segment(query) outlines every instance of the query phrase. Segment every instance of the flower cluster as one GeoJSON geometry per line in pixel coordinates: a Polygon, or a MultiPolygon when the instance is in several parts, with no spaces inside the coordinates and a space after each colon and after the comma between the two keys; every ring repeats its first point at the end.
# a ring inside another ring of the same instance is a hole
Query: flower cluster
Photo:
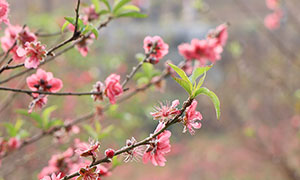
{"type": "Polygon", "coordinates": [[[76,148],[75,152],[80,156],[84,157],[93,156],[91,157],[96,158],[97,156],[97,152],[98,152],[100,147],[100,143],[97,141],[89,140],[89,143],[82,142],[81,143],[79,139],[75,139],[75,148],[76,148]]]}
{"type": "MultiPolygon", "coordinates": [[[[104,166],[100,165],[92,168],[87,167],[91,164],[91,161],[81,158],[80,159],[80,155],[85,154],[89,154],[89,152],[93,153],[96,151],[92,148],[96,146],[91,147],[85,146],[89,149],[78,149],[70,147],[65,152],[58,154],[53,155],[49,161],[48,166],[44,167],[40,173],[39,173],[38,177],[43,180],[47,180],[49,179],[51,174],[52,174],[51,178],[53,179],[51,180],[57,180],[54,178],[60,178],[70,173],[73,173],[79,171],[81,175],[77,178],[84,180],[90,180],[89,178],[97,180],[99,180],[100,176],[109,176],[110,174],[109,170],[104,166]],[[55,174],[59,174],[56,177],[55,174]],[[82,152],[84,153],[78,153],[80,152],[78,151],[82,152]]],[[[77,140],[74,141],[75,146],[78,146],[78,142],[80,144],[84,143],[77,140]]]]}
{"type": "MultiPolygon", "coordinates": [[[[6,152],[11,151],[12,151],[19,148],[21,145],[21,140],[20,142],[19,138],[15,137],[11,137],[8,141],[1,138],[0,139],[0,156],[4,155],[6,152]]],[[[1,166],[1,158],[0,160],[0,168],[1,166]]]]}
{"type": "Polygon", "coordinates": [[[92,98],[96,101],[97,99],[102,100],[104,95],[109,98],[109,101],[113,104],[117,103],[116,102],[116,96],[122,95],[123,91],[122,85],[120,83],[120,76],[116,74],[112,74],[106,78],[105,83],[105,87],[99,80],[93,87],[92,93],[93,92],[97,92],[100,94],[96,94],[92,95],[92,98]]]}
{"type": "Polygon", "coordinates": [[[9,24],[8,14],[10,10],[9,7],[9,5],[6,0],[0,0],[0,23],[5,22],[3,23],[9,24]]]}
{"type": "Polygon", "coordinates": [[[25,60],[24,66],[29,69],[32,68],[37,68],[41,61],[43,61],[46,56],[46,47],[39,42],[26,42],[25,44],[25,48],[20,47],[17,51],[17,55],[20,57],[26,57],[25,60]]]}
{"type": "Polygon", "coordinates": [[[160,103],[160,107],[155,107],[156,112],[151,112],[150,114],[152,115],[154,119],[164,122],[169,121],[167,120],[171,119],[175,116],[181,112],[176,108],[179,104],[179,100],[174,100],[171,106],[167,105],[162,105],[164,104],[160,103]]]}
{"type": "MultiPolygon", "coordinates": [[[[164,156],[165,154],[170,152],[171,151],[171,147],[169,138],[171,137],[171,132],[167,130],[164,131],[150,141],[145,152],[143,156],[143,162],[146,163],[150,160],[154,166],[164,166],[166,161],[165,157],[164,156]]],[[[159,123],[155,131],[153,132],[155,133],[161,130],[166,125],[163,123],[159,123]]]]}
{"type": "Polygon", "coordinates": [[[5,33],[3,37],[1,37],[1,44],[2,48],[6,53],[10,48],[11,50],[10,52],[13,56],[13,60],[16,61],[23,61],[25,60],[25,56],[20,56],[18,55],[17,50],[20,48],[25,48],[25,45],[28,41],[28,43],[35,42],[37,39],[34,33],[30,32],[29,28],[27,27],[22,28],[22,27],[18,25],[12,26],[14,25],[10,25],[5,29],[5,33]],[[17,40],[17,44],[15,47],[14,45],[16,42],[17,40]]]}
{"type": "Polygon", "coordinates": [[[149,62],[153,64],[157,64],[160,60],[161,59],[167,54],[168,54],[169,47],[168,44],[165,43],[161,37],[157,36],[152,37],[148,36],[146,38],[145,36],[143,48],[144,48],[146,54],[150,53],[149,58],[149,62]]]}
{"type": "Polygon", "coordinates": [[[199,66],[204,66],[209,61],[213,63],[217,60],[220,60],[221,56],[220,54],[223,52],[223,47],[226,43],[228,37],[227,28],[227,24],[223,24],[219,26],[214,30],[209,33],[206,39],[198,40],[200,39],[193,39],[189,45],[189,43],[185,43],[178,46],[179,53],[189,62],[192,60],[196,59],[199,64],[199,66]]]}
{"type": "MultiPolygon", "coordinates": [[[[47,72],[41,69],[38,69],[36,73],[28,77],[27,77],[26,81],[29,88],[33,91],[40,91],[53,92],[53,93],[57,92],[62,88],[63,84],[61,80],[53,77],[53,75],[51,72],[47,72]]],[[[43,107],[47,102],[47,96],[45,95],[41,95],[37,93],[33,93],[32,95],[34,99],[33,103],[30,107],[30,112],[31,112],[33,107],[37,105],[39,107],[43,107]]]]}
{"type": "Polygon", "coordinates": [[[282,18],[283,14],[282,10],[280,6],[280,0],[266,0],[266,4],[268,8],[272,11],[272,13],[266,16],[264,20],[264,24],[268,29],[273,30],[278,29],[280,26],[280,22],[282,18]]]}

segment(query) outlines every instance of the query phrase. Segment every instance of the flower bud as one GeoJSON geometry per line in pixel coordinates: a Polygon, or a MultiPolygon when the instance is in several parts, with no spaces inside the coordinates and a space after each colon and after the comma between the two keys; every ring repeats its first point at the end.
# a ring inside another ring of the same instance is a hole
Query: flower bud
{"type": "Polygon", "coordinates": [[[109,158],[113,158],[114,154],[115,156],[115,151],[112,149],[108,149],[105,151],[105,155],[109,158]]]}

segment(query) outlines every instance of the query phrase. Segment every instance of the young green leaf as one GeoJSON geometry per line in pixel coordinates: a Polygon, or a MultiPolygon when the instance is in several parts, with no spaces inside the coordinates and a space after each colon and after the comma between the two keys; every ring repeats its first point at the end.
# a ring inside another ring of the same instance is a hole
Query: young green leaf
{"type": "Polygon", "coordinates": [[[7,132],[10,137],[15,137],[17,135],[17,131],[14,126],[10,123],[3,123],[3,124],[5,127],[7,132]]]}
{"type": "Polygon", "coordinates": [[[141,18],[145,18],[149,16],[147,14],[143,14],[138,12],[127,12],[125,13],[119,14],[115,17],[126,17],[141,18]]]}
{"type": "Polygon", "coordinates": [[[186,90],[186,93],[187,91],[189,95],[192,95],[192,88],[191,83],[186,81],[186,80],[174,77],[172,77],[178,84],[186,90]]]}
{"type": "Polygon", "coordinates": [[[122,12],[127,11],[133,11],[140,12],[140,8],[134,5],[124,5],[123,7],[118,10],[122,12]]]}
{"type": "Polygon", "coordinates": [[[98,135],[93,128],[89,125],[85,124],[84,126],[83,124],[83,127],[92,138],[97,139],[98,137],[98,135]]]}
{"type": "Polygon", "coordinates": [[[47,108],[43,111],[42,116],[43,119],[49,120],[51,113],[57,109],[57,106],[51,106],[47,108]]]}
{"type": "Polygon", "coordinates": [[[110,13],[111,11],[111,7],[108,1],[106,0],[100,0],[100,2],[103,2],[109,11],[110,13]]]}
{"type": "Polygon", "coordinates": [[[65,29],[70,23],[71,22],[66,21],[63,25],[61,29],[62,34],[63,33],[65,29]]]}
{"type": "Polygon", "coordinates": [[[37,122],[37,127],[42,128],[44,128],[43,119],[40,115],[34,112],[30,113],[28,113],[28,111],[23,109],[19,109],[15,111],[18,113],[24,115],[31,118],[32,119],[37,122]]]}
{"type": "MultiPolygon", "coordinates": [[[[206,71],[205,71],[203,76],[199,79],[198,83],[194,91],[197,91],[202,85],[205,79],[206,75],[206,71]]],[[[196,85],[196,84],[195,83],[195,85],[196,85]]]]}
{"type": "Polygon", "coordinates": [[[100,4],[99,0],[91,0],[93,5],[94,5],[96,13],[97,12],[101,11],[100,10],[100,4]]]}
{"type": "Polygon", "coordinates": [[[95,36],[97,40],[99,36],[99,33],[97,29],[98,28],[93,27],[91,30],[91,31],[95,36]]]}
{"type": "Polygon", "coordinates": [[[126,4],[130,2],[132,0],[119,0],[115,5],[113,9],[113,13],[115,13],[126,4]]]}
{"type": "Polygon", "coordinates": [[[114,168],[120,165],[121,165],[121,161],[119,161],[117,156],[114,156],[112,159],[112,168],[114,168]]]}
{"type": "Polygon", "coordinates": [[[218,98],[215,93],[204,87],[203,88],[199,88],[195,93],[194,97],[195,97],[200,94],[203,94],[208,96],[212,101],[214,105],[216,112],[217,119],[221,118],[220,117],[220,102],[218,98]]]}
{"type": "Polygon", "coordinates": [[[188,77],[184,71],[175,65],[170,63],[168,65],[183,79],[184,80],[191,83],[188,77]]]}
{"type": "Polygon", "coordinates": [[[206,72],[213,66],[211,65],[212,66],[201,67],[195,68],[192,74],[189,78],[193,85],[195,83],[198,77],[199,77],[206,72]]]}

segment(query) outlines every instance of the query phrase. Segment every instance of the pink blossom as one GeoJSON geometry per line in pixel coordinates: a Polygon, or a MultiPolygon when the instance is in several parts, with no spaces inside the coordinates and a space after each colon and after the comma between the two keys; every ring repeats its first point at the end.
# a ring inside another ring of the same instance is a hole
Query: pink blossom
{"type": "Polygon", "coordinates": [[[115,104],[116,102],[116,101],[115,97],[121,95],[123,93],[123,89],[121,84],[120,83],[120,76],[116,74],[112,74],[106,78],[105,83],[106,87],[105,92],[104,94],[108,97],[111,104],[115,104]]]}
{"type": "Polygon", "coordinates": [[[21,144],[21,142],[18,138],[14,137],[13,137],[9,139],[8,144],[9,149],[14,150],[19,148],[21,144]]]}
{"type": "Polygon", "coordinates": [[[41,109],[42,108],[46,105],[48,100],[46,95],[39,95],[37,96],[34,92],[33,97],[34,98],[33,101],[30,102],[29,107],[28,113],[31,113],[35,107],[37,107],[41,109]]]}
{"type": "Polygon", "coordinates": [[[96,6],[92,5],[88,7],[83,9],[85,16],[83,17],[84,21],[90,22],[99,18],[99,14],[95,11],[95,7],[96,6]]]}
{"type": "Polygon", "coordinates": [[[5,22],[3,23],[9,24],[8,14],[10,10],[9,9],[9,5],[6,0],[0,0],[0,23],[5,22]]]}
{"type": "MultiPolygon", "coordinates": [[[[124,162],[126,162],[126,163],[130,161],[139,161],[139,159],[143,156],[145,149],[145,147],[143,146],[139,146],[134,148],[130,150],[129,150],[122,155],[125,157],[124,162]]],[[[138,142],[136,140],[133,136],[131,139],[127,139],[126,142],[126,146],[129,147],[135,144],[136,143],[138,142]]]]}
{"type": "MultiPolygon", "coordinates": [[[[150,160],[154,166],[164,166],[166,161],[165,157],[163,156],[167,153],[171,151],[171,147],[169,137],[170,139],[171,133],[171,132],[167,130],[165,130],[153,139],[148,146],[147,150],[146,151],[143,156],[143,162],[146,163],[150,160]]],[[[161,130],[164,126],[164,124],[163,123],[159,123],[155,131],[155,133],[161,130]]]]}
{"type": "Polygon", "coordinates": [[[73,148],[68,148],[66,151],[60,154],[58,154],[52,155],[51,159],[48,162],[48,166],[44,167],[38,176],[39,179],[43,178],[45,176],[49,175],[53,173],[61,173],[61,176],[63,176],[67,173],[68,173],[73,163],[72,157],[74,153],[72,152],[74,152],[73,148]]]}
{"type": "MultiPolygon", "coordinates": [[[[28,77],[27,77],[26,81],[29,88],[33,91],[42,91],[53,92],[53,93],[57,92],[62,88],[63,84],[61,80],[53,77],[53,75],[51,72],[47,72],[41,69],[38,69],[36,73],[28,77]]],[[[32,95],[37,96],[36,92],[32,95]]]]}
{"type": "Polygon", "coordinates": [[[99,100],[99,101],[103,100],[103,92],[105,88],[102,82],[99,81],[98,80],[94,86],[93,84],[93,88],[91,92],[97,92],[102,94],[95,94],[91,95],[91,96],[95,102],[96,101],[99,100]]]}
{"type": "Polygon", "coordinates": [[[157,36],[152,37],[148,36],[144,38],[144,43],[143,47],[145,51],[145,53],[150,53],[151,50],[153,45],[156,44],[155,49],[154,47],[153,53],[150,54],[150,58],[154,59],[154,64],[158,63],[160,59],[161,59],[167,54],[168,54],[169,47],[168,44],[165,43],[161,37],[157,36]]]}
{"type": "Polygon", "coordinates": [[[46,56],[46,52],[47,53],[45,49],[46,49],[44,45],[40,45],[42,44],[39,42],[30,42],[32,43],[26,42],[25,45],[25,49],[21,47],[18,48],[17,53],[20,57],[26,56],[25,62],[24,66],[29,69],[32,68],[37,68],[40,63],[40,61],[43,61],[46,56]]]}
{"type": "Polygon", "coordinates": [[[50,176],[46,176],[41,179],[42,180],[59,180],[63,177],[61,177],[61,173],[59,173],[56,177],[55,173],[52,173],[51,178],[50,176]]]}
{"type": "Polygon", "coordinates": [[[197,102],[198,101],[194,100],[191,105],[187,108],[185,115],[184,119],[183,117],[184,128],[183,132],[185,133],[188,130],[192,136],[195,132],[193,128],[197,129],[201,128],[201,123],[195,121],[199,121],[202,120],[202,116],[200,112],[196,111],[197,103],[197,102]]]}
{"type": "Polygon", "coordinates": [[[196,59],[195,52],[195,46],[192,45],[187,43],[184,43],[180,45],[179,44],[178,49],[179,53],[187,60],[191,60],[196,59]]]}
{"type": "Polygon", "coordinates": [[[277,10],[278,9],[280,4],[279,0],[266,0],[266,4],[269,9],[273,10],[277,10]]]}
{"type": "Polygon", "coordinates": [[[95,36],[93,34],[88,37],[86,38],[83,38],[81,41],[77,43],[75,47],[76,47],[79,52],[80,52],[83,57],[86,57],[89,51],[89,47],[87,47],[93,43],[93,39],[95,39],[95,36]]]}
{"type": "Polygon", "coordinates": [[[279,28],[280,27],[280,23],[282,15],[282,13],[279,9],[278,11],[273,12],[275,13],[270,14],[265,17],[264,22],[265,27],[266,27],[271,30],[274,30],[279,28]]]}
{"type": "Polygon", "coordinates": [[[18,39],[18,43],[10,52],[12,55],[13,53],[13,59],[16,61],[23,61],[25,58],[25,56],[19,56],[17,52],[18,48],[24,48],[26,42],[32,42],[36,41],[36,37],[35,34],[30,32],[28,27],[22,28],[21,26],[15,25],[17,26],[9,25],[5,30],[5,34],[1,39],[1,44],[4,51],[7,52],[14,44],[18,39]]]}
{"type": "Polygon", "coordinates": [[[226,43],[228,38],[228,30],[227,32],[228,27],[227,24],[222,24],[220,25],[208,35],[208,39],[209,38],[215,39],[214,38],[218,41],[216,42],[218,45],[225,46],[226,43]]]}
{"type": "Polygon", "coordinates": [[[76,179],[79,180],[98,180],[98,176],[99,177],[96,171],[97,167],[95,167],[89,168],[88,166],[85,168],[81,168],[79,172],[80,176],[76,179]]]}
{"type": "Polygon", "coordinates": [[[96,142],[90,140],[90,143],[89,144],[84,142],[80,142],[80,140],[78,139],[75,140],[76,144],[76,148],[75,152],[79,155],[85,157],[91,156],[93,157],[97,157],[97,154],[96,154],[99,150],[100,144],[97,140],[96,142]]]}
{"type": "Polygon", "coordinates": [[[110,176],[111,174],[111,173],[108,168],[107,168],[104,166],[100,164],[97,166],[99,178],[101,176],[110,176]]]}
{"type": "Polygon", "coordinates": [[[155,107],[156,112],[149,113],[157,120],[158,119],[159,121],[164,122],[168,121],[168,120],[173,118],[175,116],[181,112],[176,108],[180,103],[179,104],[179,100],[175,100],[171,103],[173,104],[170,106],[168,104],[166,105],[162,105],[164,104],[160,103],[160,107],[155,107]]]}
{"type": "Polygon", "coordinates": [[[115,151],[114,150],[109,148],[110,149],[105,150],[105,155],[109,158],[113,158],[114,154],[115,156],[115,151]]]}

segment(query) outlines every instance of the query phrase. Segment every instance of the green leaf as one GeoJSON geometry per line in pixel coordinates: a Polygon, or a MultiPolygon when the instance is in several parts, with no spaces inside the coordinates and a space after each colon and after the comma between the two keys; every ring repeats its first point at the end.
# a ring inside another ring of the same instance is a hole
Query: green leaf
{"type": "Polygon", "coordinates": [[[76,22],[74,17],[64,17],[65,20],[70,23],[74,25],[75,25],[76,22]]]}
{"type": "Polygon", "coordinates": [[[115,17],[126,17],[141,18],[145,18],[149,16],[147,14],[143,14],[138,12],[127,12],[125,13],[119,14],[115,17]]]}
{"type": "MultiPolygon", "coordinates": [[[[76,24],[76,18],[72,17],[64,17],[64,19],[70,23],[75,26],[76,24]]],[[[82,31],[83,28],[85,28],[84,22],[80,19],[78,19],[78,30],[82,31]]]]}
{"type": "Polygon", "coordinates": [[[99,12],[99,16],[109,13],[111,12],[108,10],[102,10],[99,12]]]}
{"type": "Polygon", "coordinates": [[[203,94],[208,96],[212,101],[214,105],[216,112],[217,119],[221,118],[220,117],[220,102],[218,98],[215,93],[204,87],[203,88],[199,88],[195,93],[195,96],[194,97],[198,96],[199,94],[203,94]]]}
{"type": "MultiPolygon", "coordinates": [[[[194,91],[197,91],[202,85],[206,76],[206,72],[204,72],[204,74],[199,80],[197,86],[194,91]]],[[[196,85],[196,84],[195,83],[195,85],[196,85]]]]}
{"type": "Polygon", "coordinates": [[[95,11],[98,12],[100,11],[100,4],[99,0],[91,0],[92,3],[95,7],[95,11]]]}
{"type": "Polygon", "coordinates": [[[29,133],[25,130],[20,130],[22,131],[18,132],[17,136],[21,139],[25,138],[29,136],[29,133]]]}
{"type": "Polygon", "coordinates": [[[190,96],[192,94],[192,90],[191,83],[179,78],[173,77],[172,77],[178,84],[186,90],[186,93],[187,91],[190,96]]]}
{"type": "Polygon", "coordinates": [[[19,118],[16,122],[14,128],[15,126],[16,131],[19,131],[23,125],[25,123],[20,119],[19,118]]]}
{"type": "Polygon", "coordinates": [[[121,0],[119,1],[115,4],[115,5],[113,9],[113,13],[115,13],[126,4],[130,2],[132,0],[121,0]]]}
{"type": "Polygon", "coordinates": [[[96,29],[95,27],[91,29],[92,32],[95,36],[97,40],[99,36],[99,33],[97,29],[97,27],[96,29]]]}
{"type": "Polygon", "coordinates": [[[112,159],[112,168],[114,168],[120,165],[121,165],[121,161],[118,160],[117,156],[114,156],[112,159]]]}
{"type": "Polygon", "coordinates": [[[133,11],[140,12],[140,8],[134,5],[125,5],[121,8],[120,8],[118,12],[131,11],[133,11]]]}
{"type": "Polygon", "coordinates": [[[100,133],[102,128],[100,122],[99,121],[95,121],[95,125],[96,131],[98,134],[100,133]]]}
{"type": "Polygon", "coordinates": [[[106,0],[100,0],[100,2],[103,2],[109,11],[110,13],[111,11],[111,7],[108,1],[106,0]]]}
{"type": "Polygon", "coordinates": [[[71,22],[66,21],[63,25],[61,29],[62,34],[63,33],[65,29],[70,23],[71,22]]]}
{"type": "Polygon", "coordinates": [[[57,119],[49,121],[46,127],[46,129],[48,129],[55,126],[59,126],[63,125],[63,121],[59,120],[60,119],[57,119]]]}
{"type": "Polygon", "coordinates": [[[211,65],[212,66],[201,67],[195,68],[192,74],[189,78],[193,85],[195,83],[198,77],[199,77],[206,72],[213,66],[211,65]]]}
{"type": "Polygon", "coordinates": [[[41,116],[35,112],[30,113],[26,112],[28,111],[23,109],[19,109],[15,111],[19,114],[21,114],[31,118],[32,119],[37,122],[37,126],[40,128],[43,128],[44,127],[43,124],[43,120],[41,116]]]}
{"type": "Polygon", "coordinates": [[[190,82],[189,78],[188,77],[184,71],[175,65],[170,63],[168,65],[179,75],[182,79],[188,82],[190,82]]]}
{"type": "Polygon", "coordinates": [[[10,137],[15,137],[17,135],[17,131],[14,126],[10,123],[3,123],[4,127],[5,125],[6,130],[10,137]]]}
{"type": "Polygon", "coordinates": [[[49,118],[52,112],[56,110],[57,108],[57,106],[51,106],[47,108],[43,111],[42,116],[43,119],[49,120],[49,118]]]}
{"type": "Polygon", "coordinates": [[[147,77],[151,78],[152,77],[153,69],[153,65],[149,63],[143,63],[142,68],[147,77]]]}
{"type": "Polygon", "coordinates": [[[109,126],[104,129],[103,129],[102,133],[99,134],[98,137],[99,140],[104,138],[105,137],[109,135],[114,128],[114,127],[115,126],[111,125],[109,126]]]}

